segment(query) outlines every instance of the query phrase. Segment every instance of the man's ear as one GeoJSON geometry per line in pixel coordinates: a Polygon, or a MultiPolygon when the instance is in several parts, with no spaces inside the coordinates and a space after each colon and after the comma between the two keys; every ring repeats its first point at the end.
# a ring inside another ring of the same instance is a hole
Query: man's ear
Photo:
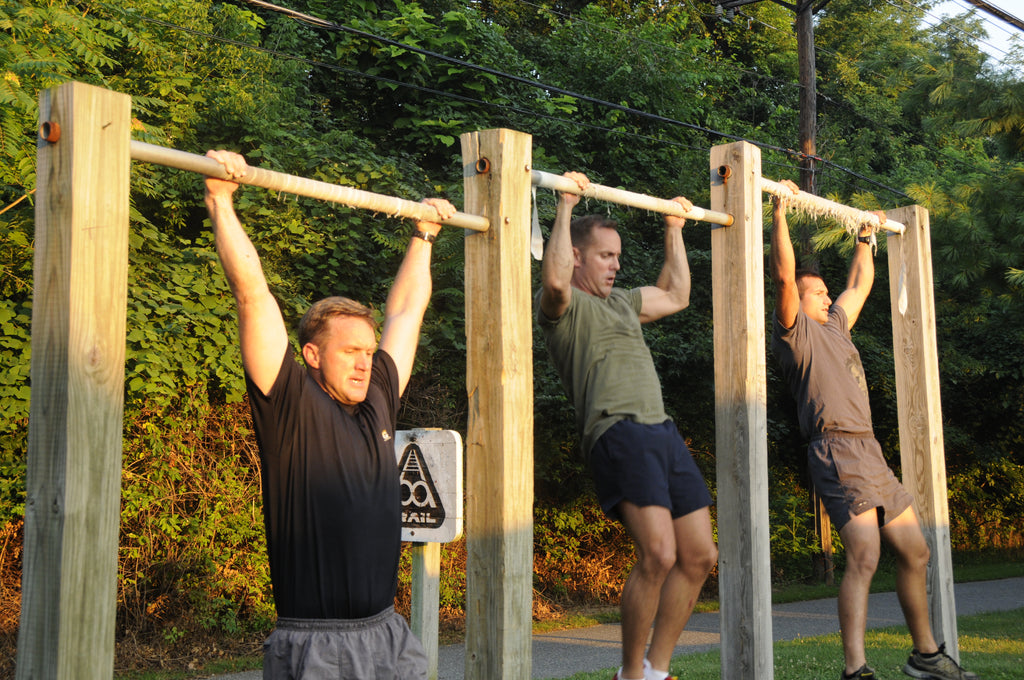
{"type": "Polygon", "coordinates": [[[311,342],[306,344],[302,348],[302,354],[308,368],[315,369],[319,369],[319,347],[311,342]]]}
{"type": "Polygon", "coordinates": [[[582,260],[582,254],[580,249],[574,246],[573,245],[572,249],[574,257],[574,267],[577,268],[581,267],[583,263],[582,260]]]}

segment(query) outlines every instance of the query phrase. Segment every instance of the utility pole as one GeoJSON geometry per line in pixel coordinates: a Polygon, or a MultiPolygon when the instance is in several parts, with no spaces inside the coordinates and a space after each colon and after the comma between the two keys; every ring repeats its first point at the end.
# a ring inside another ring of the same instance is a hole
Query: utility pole
{"type": "MultiPolygon", "coordinates": [[[[817,117],[816,96],[816,72],[813,18],[815,14],[826,6],[830,0],[798,0],[794,3],[783,0],[771,0],[782,6],[792,10],[796,16],[795,27],[797,42],[800,92],[799,109],[800,187],[802,191],[817,195],[816,170],[816,121],[817,117]]],[[[834,571],[831,522],[812,484],[810,486],[810,500],[815,517],[815,533],[822,553],[815,557],[814,566],[815,576],[829,585],[834,584],[834,571]]],[[[812,244],[811,224],[804,222],[796,225],[800,267],[816,268],[819,260],[812,244]]],[[[762,0],[711,0],[719,13],[723,10],[729,12],[730,18],[735,9],[762,0]]]]}
{"type": "Polygon", "coordinates": [[[799,127],[801,159],[800,190],[815,194],[816,117],[816,72],[813,15],[814,11],[812,0],[801,0],[794,8],[796,15],[796,26],[800,88],[799,127]]]}

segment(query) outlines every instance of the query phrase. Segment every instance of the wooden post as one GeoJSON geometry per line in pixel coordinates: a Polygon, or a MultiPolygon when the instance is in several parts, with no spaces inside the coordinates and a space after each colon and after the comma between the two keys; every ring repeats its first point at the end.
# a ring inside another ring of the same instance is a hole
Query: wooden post
{"type": "Polygon", "coordinates": [[[28,444],[22,603],[16,678],[64,678],[109,680],[113,674],[119,520],[128,253],[131,103],[128,96],[79,83],[68,83],[40,94],[41,137],[38,151],[31,378],[32,390],[28,444]]]}
{"type": "Polygon", "coordinates": [[[892,321],[903,484],[914,497],[914,505],[931,552],[928,575],[929,610],[933,633],[939,643],[945,642],[947,654],[959,660],[951,552],[940,394],[928,211],[919,206],[910,206],[886,212],[888,216],[906,225],[905,235],[890,235],[887,240],[892,308],[892,321]]]}
{"type": "Polygon", "coordinates": [[[412,550],[411,618],[411,629],[421,642],[427,655],[428,663],[428,680],[437,680],[438,674],[439,610],[439,589],[441,544],[434,542],[413,544],[412,550]]]}
{"type": "Polygon", "coordinates": [[[530,216],[532,137],[523,133],[500,129],[463,134],[461,138],[464,168],[465,212],[489,217],[490,230],[465,236],[468,422],[466,453],[467,467],[467,510],[466,679],[471,680],[527,679],[531,677],[532,626],[533,452],[532,297],[530,287],[530,216]]]}
{"type": "Polygon", "coordinates": [[[711,154],[711,208],[734,215],[734,225],[712,231],[712,253],[716,434],[719,558],[719,586],[721,609],[721,675],[724,680],[771,680],[773,673],[767,479],[767,429],[764,292],[764,242],[760,180],[760,150],[745,141],[713,147],[711,154]]]}

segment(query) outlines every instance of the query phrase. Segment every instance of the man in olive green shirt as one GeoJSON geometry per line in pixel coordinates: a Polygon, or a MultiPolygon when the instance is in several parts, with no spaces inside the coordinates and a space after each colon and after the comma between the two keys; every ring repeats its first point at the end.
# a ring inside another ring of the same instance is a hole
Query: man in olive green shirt
{"type": "MultiPolygon", "coordinates": [[[[560,197],[554,226],[544,254],[537,315],[555,366],[574,405],[582,447],[590,463],[599,500],[605,513],[623,523],[633,539],[638,559],[625,584],[621,598],[623,661],[615,680],[665,680],[672,651],[689,618],[704,581],[718,558],[710,523],[710,496],[703,478],[676,427],[664,410],[660,383],[640,325],[683,310],[689,303],[690,273],[681,231],[686,220],[671,216],[665,218],[665,262],[656,285],[626,291],[614,287],[622,244],[614,222],[593,214],[571,222],[572,210],[580,197],[564,192],[560,197]],[[646,659],[644,652],[652,624],[654,629],[646,659]]],[[[565,173],[585,191],[589,180],[580,173],[565,173]]],[[[676,198],[686,212],[693,206],[685,198],[676,198]]]]}

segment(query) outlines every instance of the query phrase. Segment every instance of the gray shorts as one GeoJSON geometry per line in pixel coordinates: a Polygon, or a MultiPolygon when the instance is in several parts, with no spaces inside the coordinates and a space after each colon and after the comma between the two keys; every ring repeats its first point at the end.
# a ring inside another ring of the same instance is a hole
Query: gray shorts
{"type": "Polygon", "coordinates": [[[379,614],[363,619],[344,620],[279,618],[275,629],[264,643],[263,679],[271,680],[427,680],[427,659],[421,643],[412,633],[404,618],[390,607],[379,614]]]}
{"type": "Polygon", "coordinates": [[[883,526],[911,506],[913,499],[888,466],[882,454],[881,446],[872,435],[860,436],[840,433],[824,435],[812,441],[808,448],[808,465],[812,481],[836,529],[840,531],[851,518],[873,508],[879,508],[878,524],[883,526]]]}

